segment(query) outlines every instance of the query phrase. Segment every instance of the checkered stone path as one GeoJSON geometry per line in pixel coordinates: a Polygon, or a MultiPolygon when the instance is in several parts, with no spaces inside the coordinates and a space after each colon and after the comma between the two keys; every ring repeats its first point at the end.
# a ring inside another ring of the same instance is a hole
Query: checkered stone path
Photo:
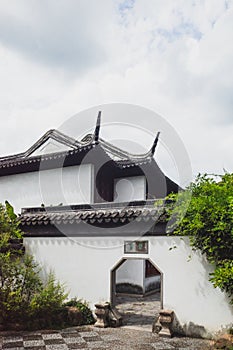
{"type": "Polygon", "coordinates": [[[210,345],[210,341],[198,339],[186,338],[181,338],[163,339],[152,333],[151,332],[120,328],[115,329],[111,328],[103,329],[99,329],[91,326],[87,327],[76,327],[58,331],[25,332],[11,333],[0,333],[0,349],[19,350],[56,350],[79,349],[91,349],[132,350],[167,350],[171,349],[188,350],[207,350],[211,349],[210,345]]]}
{"type": "Polygon", "coordinates": [[[13,335],[3,336],[1,344],[0,349],[19,350],[23,349],[32,350],[55,350],[78,349],[85,349],[92,348],[90,349],[106,348],[104,343],[105,339],[101,337],[99,333],[90,329],[84,328],[79,329],[77,328],[71,328],[59,332],[57,331],[53,331],[29,333],[25,333],[25,332],[20,335],[13,335]]]}

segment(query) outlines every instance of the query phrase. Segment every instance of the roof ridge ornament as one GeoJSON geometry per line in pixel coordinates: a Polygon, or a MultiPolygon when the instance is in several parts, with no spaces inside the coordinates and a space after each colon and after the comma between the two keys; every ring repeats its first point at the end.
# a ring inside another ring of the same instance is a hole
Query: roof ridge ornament
{"type": "Polygon", "coordinates": [[[157,134],[152,146],[150,152],[152,157],[154,155],[157,144],[159,139],[160,132],[161,131],[157,132],[157,134]]]}
{"type": "Polygon", "coordinates": [[[99,135],[100,131],[101,117],[101,111],[98,112],[98,113],[96,125],[94,135],[94,139],[95,143],[99,143],[99,135]]]}

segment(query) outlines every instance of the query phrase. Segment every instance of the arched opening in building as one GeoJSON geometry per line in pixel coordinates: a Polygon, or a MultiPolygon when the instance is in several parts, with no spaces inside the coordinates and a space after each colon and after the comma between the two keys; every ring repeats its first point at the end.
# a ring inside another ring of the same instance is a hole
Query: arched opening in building
{"type": "Polygon", "coordinates": [[[128,326],[140,326],[144,328],[149,328],[151,331],[152,325],[157,318],[160,310],[163,306],[163,276],[162,272],[154,262],[149,259],[137,258],[122,258],[114,267],[111,272],[111,303],[117,310],[123,318],[123,325],[128,326]]]}

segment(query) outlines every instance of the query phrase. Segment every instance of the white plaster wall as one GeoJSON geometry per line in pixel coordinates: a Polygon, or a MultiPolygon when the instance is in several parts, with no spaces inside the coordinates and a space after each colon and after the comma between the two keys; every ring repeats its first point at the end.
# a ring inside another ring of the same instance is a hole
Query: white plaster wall
{"type": "Polygon", "coordinates": [[[132,259],[128,260],[127,260],[117,269],[116,274],[116,283],[129,283],[137,285],[143,288],[144,288],[144,283],[143,285],[144,277],[144,260],[132,259]]]}
{"type": "MultiPolygon", "coordinates": [[[[163,308],[174,310],[179,320],[182,325],[192,322],[197,325],[202,325],[210,332],[214,332],[232,323],[233,317],[233,311],[227,300],[226,296],[219,289],[215,289],[209,281],[208,274],[210,267],[202,256],[196,253],[192,252],[187,241],[176,237],[163,237],[148,237],[149,243],[149,254],[134,256],[140,258],[150,258],[153,262],[163,273],[163,308]],[[168,249],[176,244],[177,249],[171,250],[168,249]],[[187,261],[190,254],[192,255],[191,261],[187,261]]],[[[32,252],[36,258],[47,270],[53,269],[58,279],[66,284],[71,296],[81,297],[89,301],[92,307],[95,302],[110,300],[110,270],[124,257],[132,258],[132,255],[124,254],[123,244],[125,240],[133,240],[133,236],[122,238],[79,238],[75,239],[63,238],[25,238],[26,249],[32,252]]]]}
{"type": "Polygon", "coordinates": [[[146,181],[145,176],[134,176],[136,177],[131,177],[116,179],[114,182],[114,202],[127,202],[137,200],[145,200],[146,198],[146,181]]]}
{"type": "Polygon", "coordinates": [[[144,284],[145,292],[147,292],[149,287],[150,287],[151,284],[156,285],[156,289],[159,288],[161,278],[158,274],[157,276],[151,276],[144,279],[144,284]]]}
{"type": "Polygon", "coordinates": [[[0,177],[0,203],[4,203],[6,199],[13,205],[16,213],[20,213],[22,207],[32,207],[41,206],[42,203],[48,206],[53,205],[65,204],[93,203],[93,166],[90,164],[83,164],[81,165],[48,170],[42,170],[39,172],[26,173],[0,177]]]}

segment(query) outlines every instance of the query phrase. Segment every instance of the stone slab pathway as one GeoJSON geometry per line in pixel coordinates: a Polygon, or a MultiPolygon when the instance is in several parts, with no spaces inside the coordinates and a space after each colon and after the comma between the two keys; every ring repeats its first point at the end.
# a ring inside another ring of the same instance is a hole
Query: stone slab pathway
{"type": "Polygon", "coordinates": [[[158,317],[160,308],[160,292],[149,296],[141,297],[117,296],[116,301],[116,308],[123,318],[123,326],[133,328],[140,327],[143,329],[150,331],[152,330],[152,325],[155,319],[158,317]]]}
{"type": "Polygon", "coordinates": [[[7,332],[7,333],[0,332],[0,349],[17,350],[57,350],[80,349],[90,349],[133,350],[167,350],[171,349],[182,350],[211,350],[211,342],[206,340],[187,338],[178,338],[166,339],[160,338],[156,335],[143,330],[139,331],[130,329],[122,328],[113,329],[113,328],[100,329],[93,326],[84,326],[82,327],[75,327],[59,331],[21,332],[13,333],[7,332]]]}

